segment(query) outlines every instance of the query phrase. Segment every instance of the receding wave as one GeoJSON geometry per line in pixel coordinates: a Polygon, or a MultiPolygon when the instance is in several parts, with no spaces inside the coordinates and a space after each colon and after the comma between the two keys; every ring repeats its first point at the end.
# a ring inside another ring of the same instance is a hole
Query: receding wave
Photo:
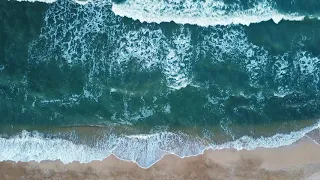
{"type": "Polygon", "coordinates": [[[239,150],[245,149],[250,150],[258,148],[274,148],[289,145],[304,137],[308,133],[320,127],[320,121],[317,124],[288,134],[279,134],[269,137],[254,138],[245,136],[237,140],[221,144],[213,144],[198,138],[191,137],[182,133],[173,133],[165,132],[147,135],[121,136],[109,135],[92,145],[79,144],[76,139],[75,141],[58,138],[49,138],[38,132],[30,132],[24,131],[14,137],[6,138],[0,138],[0,161],[10,160],[17,161],[25,161],[60,160],[65,163],[69,163],[73,161],[78,161],[83,163],[95,160],[101,160],[112,154],[121,159],[135,162],[142,167],[149,167],[162,158],[166,154],[174,154],[183,157],[197,155],[210,148],[217,149],[233,148],[239,150]]]}

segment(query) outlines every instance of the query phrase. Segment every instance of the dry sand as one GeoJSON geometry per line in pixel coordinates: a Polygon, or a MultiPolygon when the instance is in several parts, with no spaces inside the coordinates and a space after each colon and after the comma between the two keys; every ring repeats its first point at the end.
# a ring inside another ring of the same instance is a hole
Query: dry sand
{"type": "Polygon", "coordinates": [[[82,164],[78,162],[74,162],[69,164],[64,164],[59,161],[25,162],[19,162],[17,163],[8,161],[0,163],[0,180],[33,179],[52,179],[57,180],[68,179],[91,180],[100,179],[117,180],[150,179],[172,180],[176,179],[180,180],[199,179],[205,180],[209,179],[216,180],[224,179],[233,180],[293,180],[297,179],[316,180],[320,180],[320,147],[317,143],[320,139],[320,130],[315,130],[296,143],[288,146],[270,149],[257,149],[249,151],[245,150],[238,151],[233,149],[215,150],[207,150],[201,155],[191,157],[181,158],[174,155],[167,155],[148,169],[140,168],[136,163],[120,160],[112,155],[101,161],[93,161],[89,163],[82,164]]]}

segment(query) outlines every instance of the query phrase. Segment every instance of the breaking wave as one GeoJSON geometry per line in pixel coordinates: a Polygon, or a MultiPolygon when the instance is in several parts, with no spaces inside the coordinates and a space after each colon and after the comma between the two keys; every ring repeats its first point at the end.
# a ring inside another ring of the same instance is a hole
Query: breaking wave
{"type": "Polygon", "coordinates": [[[206,149],[218,149],[233,148],[239,150],[245,149],[250,150],[258,148],[274,148],[289,145],[303,138],[307,133],[320,128],[319,121],[317,124],[288,134],[279,134],[269,137],[254,138],[245,136],[237,140],[221,144],[210,143],[199,138],[194,138],[182,133],[175,133],[165,132],[147,135],[119,136],[109,134],[103,139],[98,141],[93,145],[78,144],[76,140],[67,140],[59,138],[49,138],[38,132],[30,132],[24,131],[14,137],[6,138],[0,138],[0,161],[10,160],[15,161],[25,161],[60,160],[65,163],[69,163],[74,161],[78,161],[82,163],[86,163],[95,160],[101,160],[112,154],[123,160],[133,161],[142,167],[149,167],[158,161],[166,154],[174,154],[181,157],[192,156],[200,154],[206,149]]]}
{"type": "MultiPolygon", "coordinates": [[[[283,12],[277,9],[276,2],[267,0],[257,1],[249,1],[246,6],[241,5],[241,1],[236,1],[232,3],[226,3],[222,0],[195,1],[193,0],[170,0],[166,1],[148,0],[128,0],[121,3],[112,3],[111,0],[72,0],[78,4],[103,3],[101,4],[107,3],[112,5],[112,11],[117,15],[134,19],[141,22],[154,23],[168,22],[172,21],[179,24],[192,24],[202,26],[210,26],[236,24],[249,25],[252,23],[258,23],[264,21],[272,20],[276,23],[278,23],[282,20],[299,21],[303,20],[307,16],[317,18],[319,18],[310,14],[305,14],[294,12],[283,12]]],[[[58,0],[16,0],[19,1],[39,2],[52,3],[58,0]]]]}
{"type": "MultiPolygon", "coordinates": [[[[249,24],[273,19],[277,24],[281,19],[296,20],[301,20],[305,17],[296,13],[288,13],[280,12],[275,8],[275,4],[265,0],[245,6],[234,3],[227,4],[220,0],[197,1],[191,0],[170,0],[164,1],[148,0],[129,0],[123,3],[117,4],[102,0],[92,0],[82,6],[70,1],[38,0],[42,2],[53,3],[45,14],[44,23],[40,36],[30,44],[29,59],[30,67],[35,67],[41,69],[41,65],[52,59],[57,60],[58,67],[83,65],[85,73],[83,88],[75,94],[62,96],[66,99],[35,99],[32,104],[32,108],[48,106],[56,103],[65,106],[72,104],[79,104],[80,99],[91,98],[98,102],[98,98],[109,93],[114,94],[128,91],[124,88],[125,82],[118,88],[118,83],[123,74],[130,75],[132,69],[136,72],[160,72],[162,79],[157,84],[163,83],[171,89],[178,90],[197,82],[193,68],[199,62],[198,54],[202,53],[203,59],[213,65],[223,62],[231,62],[239,65],[248,76],[251,84],[257,86],[267,76],[273,77],[271,81],[279,92],[275,92],[275,96],[283,97],[292,92],[310,90],[313,94],[318,94],[320,79],[320,57],[300,48],[296,51],[289,51],[279,55],[273,55],[264,48],[250,42],[243,26],[214,27],[192,30],[186,26],[176,26],[168,35],[165,29],[151,24],[140,27],[125,24],[120,16],[124,16],[144,22],[154,22],[158,23],[172,21],[183,24],[194,24],[202,26],[208,26],[234,24],[249,24]],[[198,36],[201,40],[197,41],[193,40],[193,36],[198,36]],[[63,58],[56,59],[56,54],[60,54],[63,58]],[[107,84],[111,86],[107,88],[100,85],[107,84]],[[108,9],[112,4],[112,11],[108,9]]],[[[213,143],[181,133],[173,133],[165,132],[148,135],[128,136],[107,135],[92,145],[80,143],[75,139],[66,140],[60,137],[48,137],[41,133],[24,131],[17,136],[6,138],[0,138],[0,160],[29,161],[54,160],[59,159],[65,163],[74,161],[87,162],[94,160],[101,160],[109,155],[113,154],[122,159],[135,162],[142,167],[149,167],[168,153],[182,157],[200,154],[207,148],[217,149],[232,148],[238,149],[273,148],[292,144],[310,132],[320,127],[319,123],[313,126],[287,134],[279,134],[269,137],[252,138],[246,135],[237,140],[221,144],[213,143]]],[[[153,97],[144,99],[144,95],[137,96],[138,101],[130,97],[123,97],[123,104],[110,104],[113,119],[123,119],[127,123],[152,116],[160,112],[171,113],[171,102],[164,96],[167,92],[158,88],[163,86],[157,86],[147,89],[153,97]],[[154,102],[158,99],[159,103],[155,107],[154,102]],[[133,105],[139,108],[134,109],[133,105]]],[[[249,96],[242,92],[230,92],[219,87],[216,92],[211,91],[214,84],[210,87],[209,81],[202,83],[198,79],[198,84],[208,90],[203,93],[209,104],[223,106],[228,103],[227,99],[233,96],[249,96]]],[[[256,96],[258,107],[263,99],[268,97],[264,94],[257,91],[256,96]]],[[[212,112],[217,108],[210,108],[212,114],[226,116],[223,109],[217,113],[212,112]]],[[[308,108],[313,106],[311,100],[301,106],[308,108]]],[[[252,103],[247,107],[243,105],[238,108],[252,108],[252,103]]],[[[87,2],[78,0],[76,2],[82,4],[87,2]]],[[[141,85],[139,81],[135,82],[135,86],[141,85]]],[[[36,0],[27,0],[32,3],[36,0]]],[[[238,107],[232,109],[236,112],[238,107]]],[[[287,104],[292,102],[283,102],[287,104]]]]}
{"type": "Polygon", "coordinates": [[[132,18],[132,19],[150,23],[153,22],[157,23],[174,21],[175,23],[184,24],[195,24],[201,26],[209,26],[222,25],[237,24],[248,25],[252,23],[256,23],[272,19],[273,21],[277,23],[281,20],[293,20],[295,21],[302,20],[305,16],[294,13],[290,13],[288,14],[279,12],[274,6],[274,3],[266,0],[252,3],[249,7],[242,6],[239,2],[237,3],[228,4],[221,0],[193,1],[195,0],[171,0],[167,1],[147,0],[128,0],[123,3],[116,4],[114,3],[112,7],[113,12],[119,16],[132,18]]]}

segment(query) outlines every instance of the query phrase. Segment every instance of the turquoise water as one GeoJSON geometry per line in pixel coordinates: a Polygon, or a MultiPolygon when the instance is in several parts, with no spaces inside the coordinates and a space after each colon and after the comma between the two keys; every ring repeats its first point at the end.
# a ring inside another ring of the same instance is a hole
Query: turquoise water
{"type": "Polygon", "coordinates": [[[181,156],[194,155],[209,147],[218,148],[233,147],[239,149],[251,149],[257,147],[275,147],[292,143],[300,138],[311,129],[318,127],[318,119],[320,115],[320,22],[318,18],[320,11],[320,1],[249,0],[163,1],[129,0],[117,4],[106,0],[93,0],[83,5],[70,0],[59,0],[52,3],[5,1],[1,2],[0,55],[0,135],[0,160],[29,160],[60,159],[65,162],[76,160],[83,162],[104,158],[112,152],[121,158],[135,161],[140,165],[146,167],[154,163],[165,153],[174,153],[181,156]],[[73,155],[68,154],[69,149],[73,149],[73,155]]]}

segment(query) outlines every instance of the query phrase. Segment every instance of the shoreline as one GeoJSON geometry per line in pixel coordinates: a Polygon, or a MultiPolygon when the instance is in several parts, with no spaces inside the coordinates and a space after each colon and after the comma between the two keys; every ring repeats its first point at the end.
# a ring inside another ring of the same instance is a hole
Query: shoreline
{"type": "Polygon", "coordinates": [[[173,155],[181,158],[196,157],[210,150],[217,151],[226,151],[232,149],[241,152],[246,150],[252,152],[262,148],[273,149],[289,146],[306,139],[316,144],[320,144],[320,128],[319,123],[287,134],[275,134],[272,136],[255,138],[248,136],[244,136],[238,139],[224,143],[208,142],[202,138],[190,136],[185,134],[178,134],[167,132],[151,134],[152,135],[140,135],[122,136],[106,135],[98,133],[96,136],[84,136],[82,141],[79,135],[71,134],[65,137],[51,136],[42,135],[41,133],[24,131],[20,134],[9,138],[0,138],[0,149],[2,149],[2,153],[0,153],[0,161],[12,161],[16,162],[20,161],[27,162],[31,161],[40,162],[44,160],[54,161],[59,160],[63,163],[67,164],[76,161],[80,163],[89,163],[96,160],[100,161],[111,155],[116,157],[124,161],[128,161],[136,163],[140,168],[148,168],[160,161],[167,155],[173,155]],[[71,150],[72,154],[69,153],[71,150]]]}
{"type": "Polygon", "coordinates": [[[132,161],[119,160],[116,156],[111,155],[101,161],[92,161],[88,163],[80,163],[76,161],[71,163],[65,164],[58,160],[54,161],[28,162],[18,162],[8,161],[0,162],[0,179],[6,180],[13,179],[43,179],[47,178],[54,179],[148,179],[237,179],[302,179],[313,180],[320,179],[320,145],[317,143],[320,142],[320,130],[318,129],[307,134],[300,140],[290,145],[276,148],[259,148],[252,150],[241,150],[229,149],[215,150],[209,149],[205,150],[203,154],[181,158],[172,154],[166,154],[157,162],[148,168],[142,168],[132,161]]]}
{"type": "MultiPolygon", "coordinates": [[[[193,125],[189,126],[185,126],[178,128],[170,128],[166,126],[161,126],[157,129],[153,129],[151,126],[114,124],[110,123],[111,124],[93,125],[84,125],[62,126],[41,126],[19,125],[9,125],[1,124],[0,131],[0,135],[9,135],[3,137],[12,137],[19,134],[23,131],[31,132],[35,131],[41,133],[57,134],[74,132],[82,136],[98,136],[102,134],[109,134],[130,136],[143,135],[147,135],[166,132],[179,133],[190,135],[197,138],[201,138],[210,142],[214,142],[218,144],[222,144],[228,142],[233,141],[247,135],[248,127],[245,125],[238,124],[228,127],[236,133],[230,134],[226,133],[220,126],[197,126],[193,125]],[[203,132],[204,129],[209,132],[210,138],[206,137],[203,132]]],[[[255,127],[250,129],[251,133],[249,136],[253,138],[266,137],[270,137],[276,134],[288,134],[292,132],[297,132],[303,129],[315,126],[320,126],[320,119],[316,118],[312,119],[295,120],[293,124],[286,124],[282,122],[277,122],[271,123],[266,126],[263,124],[251,125],[255,127]]]]}

